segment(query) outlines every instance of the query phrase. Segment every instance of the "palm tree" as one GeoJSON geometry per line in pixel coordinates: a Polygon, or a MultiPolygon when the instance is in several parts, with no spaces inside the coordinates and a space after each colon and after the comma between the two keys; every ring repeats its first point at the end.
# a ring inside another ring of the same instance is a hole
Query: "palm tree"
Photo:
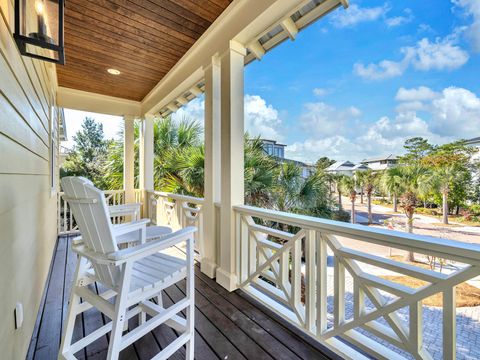
{"type": "Polygon", "coordinates": [[[367,170],[363,172],[362,173],[363,182],[365,189],[365,190],[367,197],[368,220],[369,225],[373,223],[372,208],[372,198],[373,192],[376,186],[377,186],[378,178],[378,173],[377,173],[370,169],[367,170]]]}
{"type": "Polygon", "coordinates": [[[342,180],[345,176],[346,175],[338,174],[333,174],[332,176],[332,180],[335,188],[338,194],[338,205],[339,211],[343,210],[342,201],[342,191],[341,184],[342,180]]]}
{"type": "MultiPolygon", "coordinates": [[[[413,229],[414,214],[419,203],[419,198],[423,195],[428,193],[432,188],[432,180],[430,171],[426,168],[419,165],[411,165],[409,166],[405,166],[399,167],[399,178],[403,195],[401,197],[401,204],[407,218],[406,229],[407,227],[407,232],[412,233],[413,229]]],[[[409,252],[406,260],[413,262],[414,260],[414,256],[413,252],[409,252]]]]}
{"type": "Polygon", "coordinates": [[[356,184],[360,189],[360,203],[363,204],[364,204],[364,190],[365,182],[364,175],[365,171],[359,170],[357,171],[356,171],[354,177],[355,175],[356,184]]]}
{"type": "Polygon", "coordinates": [[[355,224],[355,203],[357,194],[356,189],[356,185],[355,181],[352,177],[348,177],[346,176],[341,179],[340,184],[341,189],[344,193],[349,194],[351,203],[351,223],[355,224]]]}
{"type": "Polygon", "coordinates": [[[386,170],[383,173],[380,180],[380,184],[384,191],[388,192],[389,194],[393,196],[393,211],[396,212],[398,211],[398,196],[401,190],[401,184],[400,171],[398,167],[394,167],[386,170]]]}
{"type": "Polygon", "coordinates": [[[456,181],[461,181],[462,175],[457,166],[453,165],[448,165],[446,166],[441,166],[434,170],[432,175],[433,177],[433,185],[435,190],[439,191],[442,196],[442,219],[444,224],[448,224],[449,206],[448,202],[449,198],[449,194],[456,181]]]}
{"type": "Polygon", "coordinates": [[[278,175],[278,165],[274,158],[266,154],[263,148],[263,144],[260,138],[250,138],[247,133],[245,136],[245,146],[244,165],[245,169],[244,173],[245,181],[245,202],[250,205],[261,207],[269,207],[271,204],[271,193],[278,175]]]}

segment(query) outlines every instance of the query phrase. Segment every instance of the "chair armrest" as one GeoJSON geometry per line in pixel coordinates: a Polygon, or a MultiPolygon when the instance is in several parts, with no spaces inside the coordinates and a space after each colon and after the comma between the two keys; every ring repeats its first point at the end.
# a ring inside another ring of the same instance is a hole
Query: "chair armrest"
{"type": "Polygon", "coordinates": [[[140,231],[140,236],[139,238],[141,243],[147,242],[146,241],[146,226],[149,222],[150,224],[150,219],[142,219],[140,220],[131,222],[123,224],[118,225],[113,227],[114,236],[117,237],[117,236],[136,231],[140,231]]]}
{"type": "Polygon", "coordinates": [[[115,261],[109,259],[107,255],[97,252],[91,250],[86,247],[83,243],[78,243],[80,244],[73,244],[72,248],[73,252],[77,253],[78,255],[83,257],[89,260],[93,263],[97,264],[110,265],[116,265],[115,261]]]}
{"type": "Polygon", "coordinates": [[[127,223],[115,225],[113,227],[114,235],[117,236],[117,235],[121,235],[134,231],[140,230],[150,223],[150,219],[141,219],[141,220],[129,222],[127,223]]]}
{"type": "Polygon", "coordinates": [[[141,206],[141,203],[129,203],[125,204],[115,205],[108,206],[108,208],[110,215],[114,215],[117,213],[122,213],[132,211],[139,211],[141,206]]]}
{"type": "Polygon", "coordinates": [[[193,246],[193,241],[194,239],[193,234],[197,231],[197,227],[188,227],[177,231],[160,239],[132,247],[124,249],[108,254],[107,258],[117,263],[121,263],[129,261],[135,261],[163,250],[184,241],[191,241],[190,251],[194,251],[193,246]]]}

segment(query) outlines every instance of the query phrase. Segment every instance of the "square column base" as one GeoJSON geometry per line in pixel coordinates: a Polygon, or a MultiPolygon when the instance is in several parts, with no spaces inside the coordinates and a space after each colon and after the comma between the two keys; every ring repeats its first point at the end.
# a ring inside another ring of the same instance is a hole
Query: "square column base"
{"type": "Polygon", "coordinates": [[[218,268],[216,274],[216,280],[218,284],[219,284],[230,292],[235,290],[238,289],[238,285],[237,276],[222,269],[218,268]]]}
{"type": "Polygon", "coordinates": [[[202,273],[213,279],[216,276],[217,264],[209,259],[205,258],[202,258],[200,264],[200,268],[202,273]]]}

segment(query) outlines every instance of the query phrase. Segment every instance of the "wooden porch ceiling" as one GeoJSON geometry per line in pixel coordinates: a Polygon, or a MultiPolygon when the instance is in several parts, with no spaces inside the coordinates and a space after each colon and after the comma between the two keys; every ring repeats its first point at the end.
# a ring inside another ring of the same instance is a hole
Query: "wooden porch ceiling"
{"type": "Polygon", "coordinates": [[[233,0],[67,0],[65,11],[65,41],[66,65],[57,67],[58,83],[63,87],[138,101],[143,99],[190,48],[233,0]],[[107,71],[110,67],[121,71],[120,75],[111,75],[107,71]]]}

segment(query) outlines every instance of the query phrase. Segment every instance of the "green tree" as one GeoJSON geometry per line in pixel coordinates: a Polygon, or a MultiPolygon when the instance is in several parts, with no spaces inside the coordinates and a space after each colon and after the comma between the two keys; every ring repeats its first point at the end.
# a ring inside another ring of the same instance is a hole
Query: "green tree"
{"type": "Polygon", "coordinates": [[[263,144],[259,137],[251,138],[246,133],[245,138],[244,161],[245,201],[249,205],[261,207],[269,207],[271,204],[272,193],[278,174],[279,166],[273,157],[267,155],[263,148],[263,144]]]}
{"type": "MultiPolygon", "coordinates": [[[[409,166],[403,166],[399,167],[399,176],[402,187],[401,205],[407,218],[406,226],[407,232],[412,233],[413,231],[413,224],[415,212],[419,204],[419,197],[429,192],[432,188],[431,181],[431,173],[427,168],[417,165],[411,165],[409,166]]],[[[407,259],[409,261],[414,261],[414,253],[409,251],[407,259]]]]}
{"type": "Polygon", "coordinates": [[[364,204],[364,195],[365,179],[364,172],[366,171],[360,170],[355,172],[354,176],[356,183],[357,188],[361,189],[360,190],[360,203],[363,204],[364,204]]]}
{"type": "Polygon", "coordinates": [[[345,176],[346,175],[338,174],[332,174],[331,179],[338,195],[338,209],[339,211],[343,211],[342,197],[343,193],[341,185],[342,180],[345,176]]]}
{"type": "Polygon", "coordinates": [[[400,194],[402,189],[401,178],[401,172],[398,166],[393,168],[390,168],[385,170],[382,174],[380,180],[380,184],[382,189],[393,197],[393,203],[394,209],[393,207],[394,212],[398,212],[398,197],[400,194]]]}
{"type": "Polygon", "coordinates": [[[432,172],[434,188],[441,194],[442,198],[442,220],[444,224],[448,224],[449,206],[448,202],[450,194],[456,183],[461,182],[465,176],[460,167],[453,165],[446,166],[442,166],[437,168],[432,172]]]}
{"type": "Polygon", "coordinates": [[[345,176],[340,180],[340,187],[342,190],[342,192],[349,195],[351,204],[351,223],[355,224],[355,203],[357,195],[355,179],[351,177],[345,176]]]}
{"type": "Polygon", "coordinates": [[[378,173],[370,169],[363,171],[358,173],[359,182],[363,185],[362,189],[362,193],[364,189],[367,199],[368,223],[369,224],[373,224],[372,207],[372,196],[376,186],[378,185],[378,173]]]}
{"type": "Polygon", "coordinates": [[[333,160],[327,157],[322,157],[318,159],[315,165],[318,170],[324,170],[330,166],[334,163],[335,163],[335,160],[333,160]]]}
{"type": "Polygon", "coordinates": [[[424,158],[432,152],[436,148],[430,144],[427,140],[421,137],[415,137],[406,140],[404,146],[407,152],[404,156],[400,157],[400,163],[408,165],[416,165],[421,164],[424,158]]]}
{"type": "Polygon", "coordinates": [[[75,145],[62,166],[61,173],[61,177],[66,176],[83,176],[91,180],[97,187],[101,188],[105,187],[103,172],[106,161],[107,162],[108,148],[112,142],[105,140],[102,124],[96,123],[94,119],[90,117],[86,117],[83,122],[80,129],[73,137],[75,145]]]}
{"type": "Polygon", "coordinates": [[[468,192],[472,187],[472,172],[474,171],[475,165],[472,158],[476,151],[476,149],[467,145],[465,141],[456,141],[454,142],[445,144],[437,147],[427,156],[422,161],[423,165],[431,170],[435,186],[433,190],[435,201],[442,204],[443,223],[448,224],[449,208],[458,207],[464,204],[468,197],[468,192]]]}

